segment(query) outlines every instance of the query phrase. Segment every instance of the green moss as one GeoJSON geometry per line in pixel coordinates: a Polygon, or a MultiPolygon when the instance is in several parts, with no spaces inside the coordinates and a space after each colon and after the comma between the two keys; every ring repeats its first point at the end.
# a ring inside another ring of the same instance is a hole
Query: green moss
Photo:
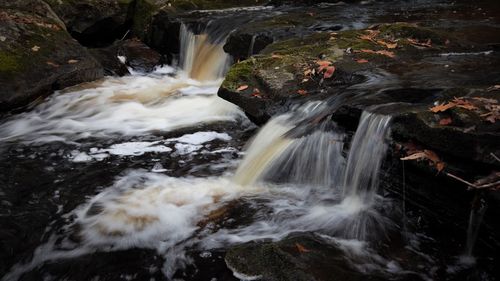
{"type": "Polygon", "coordinates": [[[6,74],[11,73],[16,73],[22,70],[22,57],[16,54],[10,53],[12,52],[2,51],[0,49],[0,72],[1,72],[6,75],[6,74]]]}
{"type": "Polygon", "coordinates": [[[255,65],[254,64],[254,60],[250,59],[238,63],[232,66],[228,73],[227,73],[224,81],[222,87],[232,90],[236,89],[244,83],[247,83],[251,77],[252,77],[255,65]]]}

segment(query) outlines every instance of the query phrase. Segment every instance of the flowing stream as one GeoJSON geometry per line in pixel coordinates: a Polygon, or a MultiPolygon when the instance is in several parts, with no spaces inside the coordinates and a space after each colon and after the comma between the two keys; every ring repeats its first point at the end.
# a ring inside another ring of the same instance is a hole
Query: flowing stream
{"type": "MultiPolygon", "coordinates": [[[[388,254],[382,254],[376,243],[385,241],[391,232],[397,232],[397,222],[387,213],[394,205],[378,193],[379,178],[388,147],[391,118],[374,112],[363,112],[354,136],[342,130],[332,120],[316,118],[341,105],[341,101],[309,102],[271,120],[251,139],[242,153],[242,147],[254,128],[239,109],[217,97],[216,93],[230,59],[223,51],[220,41],[213,41],[207,33],[196,35],[183,25],[181,34],[182,44],[181,69],[163,66],[148,74],[137,73],[121,78],[112,77],[59,92],[32,110],[9,118],[0,125],[0,139],[3,149],[19,151],[27,161],[48,161],[47,171],[57,171],[59,166],[69,166],[71,170],[93,171],[109,169],[112,180],[92,185],[72,209],[70,204],[58,205],[57,215],[49,224],[35,250],[12,265],[2,280],[18,280],[39,269],[45,280],[52,280],[52,274],[42,270],[45,266],[98,253],[109,253],[134,249],[150,249],[161,259],[161,268],[151,267],[148,272],[152,275],[160,274],[170,280],[194,264],[193,251],[204,257],[237,244],[258,240],[278,241],[293,233],[314,232],[343,251],[357,271],[367,275],[376,272],[387,278],[412,274],[426,280],[435,260],[421,253],[419,245],[424,238],[416,234],[408,238],[409,243],[388,254]],[[412,263],[402,264],[397,260],[404,255],[415,257],[412,263]],[[239,215],[231,216],[231,210],[243,209],[239,215]]],[[[66,191],[54,190],[54,203],[66,191]]],[[[53,184],[67,180],[63,178],[53,184]]]]}

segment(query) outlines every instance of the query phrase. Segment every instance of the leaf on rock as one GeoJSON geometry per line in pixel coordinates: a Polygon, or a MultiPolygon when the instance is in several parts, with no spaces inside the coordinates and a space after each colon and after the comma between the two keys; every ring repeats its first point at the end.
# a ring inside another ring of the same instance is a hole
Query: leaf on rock
{"type": "Polygon", "coordinates": [[[239,86],[236,90],[238,92],[244,91],[244,90],[248,89],[249,86],[247,85],[243,85],[239,86]]]}
{"type": "Polygon", "coordinates": [[[333,63],[330,61],[323,60],[319,60],[315,63],[319,66],[317,71],[320,72],[322,71],[331,65],[333,63]]]}
{"type": "Polygon", "coordinates": [[[297,91],[298,94],[304,96],[308,94],[308,92],[306,90],[300,89],[297,91]]]}
{"type": "Polygon", "coordinates": [[[435,112],[433,113],[443,112],[447,110],[456,106],[456,104],[452,102],[447,102],[449,103],[440,104],[430,108],[430,111],[435,112]]]}
{"type": "Polygon", "coordinates": [[[397,48],[398,44],[395,42],[388,42],[381,40],[377,40],[376,43],[378,43],[380,45],[384,46],[389,49],[393,49],[397,48]]]}
{"type": "Polygon", "coordinates": [[[71,59],[67,61],[69,65],[70,64],[74,64],[79,62],[80,61],[73,59],[71,59]]]}
{"type": "Polygon", "coordinates": [[[59,67],[60,65],[55,63],[51,61],[46,61],[46,64],[51,66],[54,67],[59,67]]]}
{"type": "Polygon", "coordinates": [[[450,118],[444,118],[440,120],[439,123],[439,124],[444,126],[448,125],[452,123],[452,119],[450,118]]]}
{"type": "Polygon", "coordinates": [[[422,42],[416,39],[408,38],[407,37],[407,41],[411,44],[415,46],[424,47],[428,48],[432,47],[432,44],[431,39],[429,39],[425,42],[422,42]]]}
{"type": "Polygon", "coordinates": [[[30,49],[34,52],[38,52],[40,49],[40,47],[36,45],[34,46],[30,49]]]}
{"type": "Polygon", "coordinates": [[[369,61],[365,59],[357,59],[356,62],[360,64],[368,63],[369,61]]]}
{"type": "Polygon", "coordinates": [[[299,253],[305,253],[310,252],[312,251],[306,248],[302,245],[298,243],[295,243],[295,245],[299,253]]]}
{"type": "Polygon", "coordinates": [[[359,52],[365,53],[376,54],[387,56],[387,57],[394,58],[395,56],[394,52],[389,51],[385,50],[373,51],[375,50],[367,49],[361,49],[359,52]]]}
{"type": "Polygon", "coordinates": [[[324,74],[324,78],[327,79],[332,77],[336,69],[334,66],[330,66],[328,67],[327,67],[325,72],[324,74]]]}

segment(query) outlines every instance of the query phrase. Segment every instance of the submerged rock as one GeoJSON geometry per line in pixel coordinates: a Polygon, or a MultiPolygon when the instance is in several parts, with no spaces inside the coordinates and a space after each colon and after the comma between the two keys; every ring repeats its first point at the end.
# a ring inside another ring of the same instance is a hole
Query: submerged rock
{"type": "Polygon", "coordinates": [[[86,49],[80,46],[68,33],[49,7],[40,1],[33,1],[25,2],[17,6],[15,1],[0,4],[0,86],[2,90],[0,97],[0,111],[6,111],[20,106],[24,106],[36,99],[47,95],[58,89],[89,81],[95,80],[103,76],[102,68],[86,49]]]}
{"type": "Polygon", "coordinates": [[[236,277],[245,280],[266,280],[270,281],[287,280],[385,280],[373,274],[364,275],[357,272],[349,262],[349,260],[345,253],[334,243],[329,243],[317,236],[312,234],[293,234],[277,242],[251,242],[235,246],[229,249],[226,254],[225,259],[227,265],[233,272],[236,277]]]}

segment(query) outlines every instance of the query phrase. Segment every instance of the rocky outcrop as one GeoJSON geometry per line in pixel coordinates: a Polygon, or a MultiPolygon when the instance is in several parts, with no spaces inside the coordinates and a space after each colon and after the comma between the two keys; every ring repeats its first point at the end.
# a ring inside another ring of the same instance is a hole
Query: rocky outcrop
{"type": "Polygon", "coordinates": [[[4,111],[23,106],[36,99],[47,95],[58,89],[84,82],[94,80],[103,76],[102,68],[86,49],[82,47],[70,36],[49,6],[41,1],[10,1],[0,4],[0,86],[2,90],[0,97],[0,110],[4,111]]]}
{"type": "Polygon", "coordinates": [[[89,0],[78,1],[46,0],[50,5],[54,11],[64,22],[69,32],[80,42],[84,45],[94,47],[105,46],[111,43],[116,39],[123,37],[131,25],[130,16],[133,11],[133,0],[107,0],[103,1],[89,0]]]}
{"type": "Polygon", "coordinates": [[[307,37],[287,40],[270,45],[258,55],[234,65],[229,72],[219,91],[219,96],[240,106],[255,123],[262,124],[277,113],[287,111],[292,105],[314,99],[343,99],[344,106],[338,111],[330,113],[336,121],[354,129],[363,110],[380,111],[393,116],[393,133],[398,139],[413,140],[445,155],[496,166],[500,164],[492,155],[500,155],[497,140],[500,136],[498,124],[493,116],[498,116],[498,89],[489,87],[498,83],[499,70],[495,67],[500,61],[500,56],[485,46],[462,40],[452,32],[418,26],[413,24],[399,23],[375,26],[371,29],[313,34],[307,37]],[[429,109],[440,104],[453,103],[454,98],[457,105],[441,111],[434,112],[429,109]],[[477,69],[473,74],[469,69],[477,69]]]}

